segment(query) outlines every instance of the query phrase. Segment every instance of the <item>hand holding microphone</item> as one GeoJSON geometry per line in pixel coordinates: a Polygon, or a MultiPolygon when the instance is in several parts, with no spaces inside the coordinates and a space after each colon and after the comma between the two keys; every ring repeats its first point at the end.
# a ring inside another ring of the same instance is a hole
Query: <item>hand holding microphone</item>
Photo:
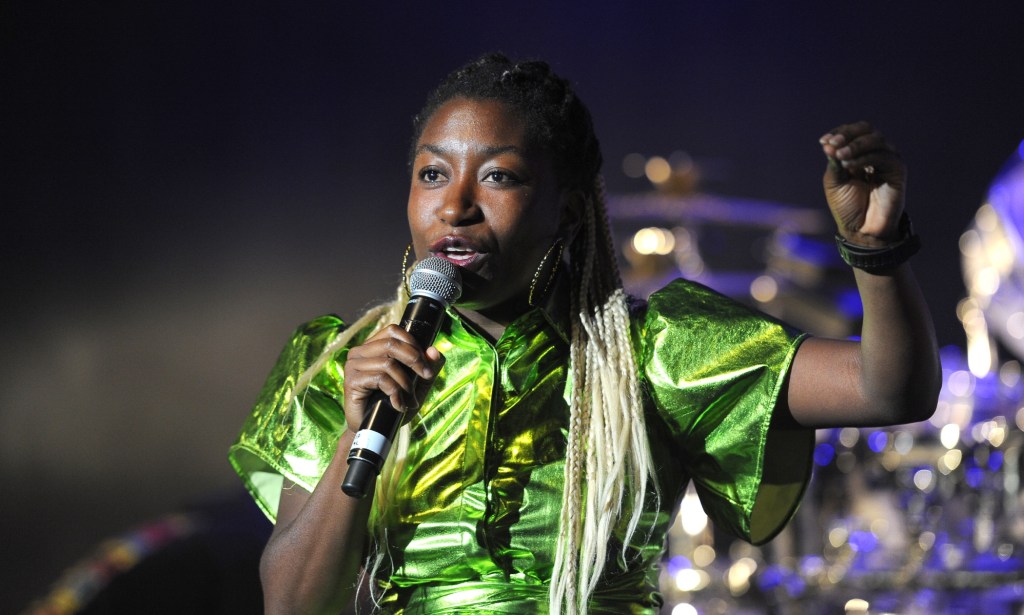
{"type": "Polygon", "coordinates": [[[435,375],[423,350],[431,346],[446,316],[445,309],[461,296],[461,281],[458,268],[446,259],[439,257],[428,257],[415,266],[410,278],[410,300],[400,323],[383,330],[359,347],[353,348],[346,363],[346,405],[356,401],[366,403],[362,422],[351,447],[348,459],[349,467],[341,489],[351,497],[361,498],[370,491],[387,455],[405,413],[394,407],[398,404],[403,411],[409,404],[403,401],[419,393],[421,376],[431,382],[435,375]]]}

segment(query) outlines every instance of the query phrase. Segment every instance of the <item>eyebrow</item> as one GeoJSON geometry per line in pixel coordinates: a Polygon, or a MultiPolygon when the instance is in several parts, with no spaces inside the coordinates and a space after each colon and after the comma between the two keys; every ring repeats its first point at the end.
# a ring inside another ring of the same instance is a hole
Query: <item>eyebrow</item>
{"type": "MultiPolygon", "coordinates": [[[[514,145],[504,145],[502,146],[490,146],[482,148],[480,151],[488,156],[493,156],[509,152],[513,153],[522,154],[521,150],[514,145]]],[[[439,155],[446,155],[454,153],[453,149],[431,144],[422,144],[416,148],[416,154],[425,151],[439,155]]]]}

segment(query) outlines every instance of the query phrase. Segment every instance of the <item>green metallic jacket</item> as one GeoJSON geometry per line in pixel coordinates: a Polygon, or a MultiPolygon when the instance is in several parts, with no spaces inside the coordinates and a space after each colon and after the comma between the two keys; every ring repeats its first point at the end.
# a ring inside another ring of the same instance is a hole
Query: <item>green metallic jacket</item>
{"type": "MultiPolygon", "coordinates": [[[[463,323],[455,310],[434,344],[447,360],[422,407],[410,421],[411,448],[398,480],[395,510],[388,511],[388,549],[393,565],[384,601],[387,613],[545,613],[561,504],[568,415],[569,348],[564,328],[538,308],[514,321],[494,345],[463,323]]],[[[661,497],[651,499],[626,560],[611,560],[590,606],[591,613],[655,613],[661,601],[658,589],[659,564],[671,515],[691,479],[713,523],[757,544],[770,540],[794,514],[810,474],[813,431],[773,425],[773,411],[802,334],[693,282],[678,280],[658,292],[632,318],[635,352],[644,390],[647,424],[661,497]]],[[[342,349],[304,392],[289,402],[296,379],[346,325],[338,318],[326,315],[300,327],[283,351],[228,457],[261,508],[274,520],[283,478],[313,491],[333,455],[344,424],[343,368],[349,349],[342,349]]],[[[356,334],[351,345],[362,343],[369,331],[356,334]]]]}

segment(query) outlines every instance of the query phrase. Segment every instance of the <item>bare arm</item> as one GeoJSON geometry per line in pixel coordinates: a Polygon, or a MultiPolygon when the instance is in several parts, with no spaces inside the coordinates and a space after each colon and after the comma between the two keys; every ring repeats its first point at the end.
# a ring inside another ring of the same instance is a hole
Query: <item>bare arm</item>
{"type": "Polygon", "coordinates": [[[266,613],[337,613],[354,602],[362,556],[367,538],[366,527],[372,496],[359,500],[344,495],[340,489],[347,467],[346,457],[354,434],[347,429],[339,441],[337,452],[312,494],[299,486],[286,482],[282,490],[276,525],[261,559],[260,570],[264,593],[266,613]]]}
{"type": "MultiPolygon", "coordinates": [[[[794,420],[807,427],[888,425],[924,420],[934,411],[941,379],[937,347],[931,318],[908,263],[891,270],[876,275],[855,268],[855,277],[864,308],[864,319],[860,342],[811,338],[802,344],[795,358],[785,399],[794,420]]],[[[906,171],[898,155],[888,146],[882,136],[865,123],[841,126],[822,137],[823,152],[831,159],[824,178],[825,192],[840,232],[849,242],[870,247],[883,247],[899,238],[897,227],[902,214],[906,171]]]]}
{"type": "Polygon", "coordinates": [[[282,489],[276,525],[261,559],[260,570],[267,614],[335,614],[353,605],[360,578],[359,572],[368,538],[366,526],[373,497],[354,499],[340,491],[347,471],[347,456],[367,403],[377,391],[385,392],[396,409],[409,409],[417,407],[443,364],[443,358],[434,347],[421,351],[410,334],[397,326],[390,326],[380,331],[361,345],[350,350],[345,366],[345,412],[348,429],[342,434],[331,462],[312,493],[287,482],[282,489]]]}

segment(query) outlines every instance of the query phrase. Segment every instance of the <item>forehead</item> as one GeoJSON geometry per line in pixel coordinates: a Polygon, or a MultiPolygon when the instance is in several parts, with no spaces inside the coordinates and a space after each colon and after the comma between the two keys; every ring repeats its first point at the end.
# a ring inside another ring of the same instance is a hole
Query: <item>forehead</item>
{"type": "Polygon", "coordinates": [[[474,146],[493,147],[503,147],[512,146],[521,151],[533,149],[527,123],[521,114],[505,103],[498,100],[455,98],[441,105],[428,120],[418,141],[418,145],[444,145],[466,148],[474,146]]]}

